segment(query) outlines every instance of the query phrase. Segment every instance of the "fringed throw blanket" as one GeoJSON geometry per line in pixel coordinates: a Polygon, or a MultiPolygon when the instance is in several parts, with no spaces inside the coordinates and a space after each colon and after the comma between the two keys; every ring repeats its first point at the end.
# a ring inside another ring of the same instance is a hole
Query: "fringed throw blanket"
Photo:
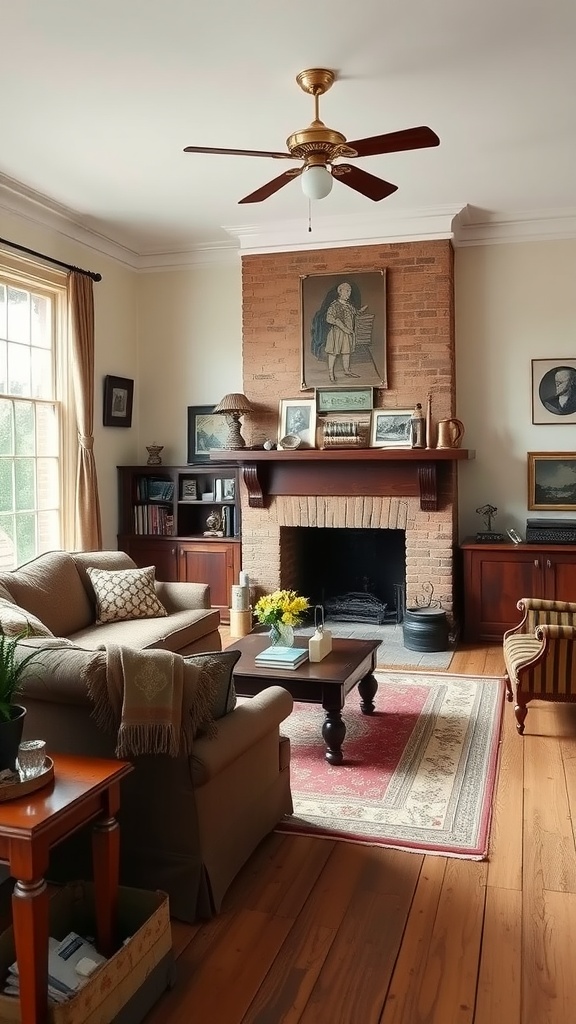
{"type": "Polygon", "coordinates": [[[167,754],[175,757],[181,753],[190,754],[195,733],[200,729],[209,734],[216,731],[212,716],[214,688],[206,673],[172,652],[154,649],[140,651],[113,645],[99,648],[84,674],[88,692],[95,705],[94,716],[99,725],[108,730],[117,730],[117,757],[128,757],[146,754],[167,754]]]}

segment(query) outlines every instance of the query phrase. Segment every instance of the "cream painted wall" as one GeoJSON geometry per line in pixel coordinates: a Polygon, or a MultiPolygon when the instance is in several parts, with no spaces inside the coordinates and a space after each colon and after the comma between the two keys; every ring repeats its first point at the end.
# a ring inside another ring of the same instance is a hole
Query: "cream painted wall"
{"type": "Polygon", "coordinates": [[[138,460],[143,463],[147,459],[146,444],[163,444],[162,460],[166,464],[185,464],[187,460],[187,407],[194,405],[215,405],[226,393],[242,391],[242,324],[241,265],[239,255],[237,261],[174,271],[146,273],[138,277],[138,329],[141,384],[138,397],[140,422],[138,460]]]}
{"type": "MultiPolygon", "coordinates": [[[[499,509],[493,528],[502,532],[511,525],[524,537],[527,517],[555,517],[555,513],[527,510],[527,452],[576,451],[576,424],[532,425],[531,359],[576,357],[576,240],[565,240],[458,248],[455,254],[457,414],[467,427],[463,445],[476,451],[476,461],[459,464],[460,540],[485,527],[474,509],[488,502],[499,509]]],[[[556,517],[570,517],[565,511],[556,517]]]]}
{"type": "Polygon", "coordinates": [[[136,396],[138,392],[138,368],[136,296],[136,275],[134,271],[55,230],[38,225],[27,218],[7,213],[0,208],[0,236],[68,263],[101,273],[104,280],[94,284],[95,326],[95,372],[94,447],[100,498],[104,547],[116,548],[117,518],[117,464],[133,462],[138,456],[138,405],[135,406],[131,429],[102,427],[103,380],[106,373],[136,379],[136,396]]]}

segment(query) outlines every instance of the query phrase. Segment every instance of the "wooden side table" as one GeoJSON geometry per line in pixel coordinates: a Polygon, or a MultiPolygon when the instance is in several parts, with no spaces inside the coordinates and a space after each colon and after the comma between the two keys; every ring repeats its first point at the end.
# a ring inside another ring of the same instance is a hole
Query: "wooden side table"
{"type": "Polygon", "coordinates": [[[131,762],[64,755],[54,755],[54,780],[42,789],[18,799],[0,804],[0,860],[8,864],[11,876],[16,879],[12,900],[12,912],[16,953],[20,979],[21,1024],[44,1024],[48,1016],[47,979],[48,972],[49,898],[44,876],[48,868],[50,849],[89,821],[95,820],[92,847],[98,948],[105,956],[114,952],[114,925],[117,913],[119,866],[119,827],[116,817],[120,804],[120,780],[133,770],[131,762]]]}

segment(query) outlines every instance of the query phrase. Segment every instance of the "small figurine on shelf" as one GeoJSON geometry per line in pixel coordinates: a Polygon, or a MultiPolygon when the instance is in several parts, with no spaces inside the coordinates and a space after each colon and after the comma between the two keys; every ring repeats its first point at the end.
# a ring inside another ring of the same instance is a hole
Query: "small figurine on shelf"
{"type": "Polygon", "coordinates": [[[222,517],[218,511],[215,510],[210,512],[206,519],[206,529],[202,535],[206,536],[224,537],[224,532],[222,528],[222,517]]]}
{"type": "Polygon", "coordinates": [[[487,529],[476,534],[476,542],[499,542],[505,539],[503,534],[492,531],[492,520],[497,516],[498,508],[489,504],[476,508],[476,512],[483,516],[487,529]]]}
{"type": "Polygon", "coordinates": [[[414,410],[411,420],[410,428],[411,434],[411,442],[412,448],[426,448],[426,426],[423,409],[421,403],[417,403],[414,410]]]}
{"type": "Polygon", "coordinates": [[[164,447],[163,445],[152,444],[153,445],[145,447],[149,454],[147,465],[152,466],[157,466],[162,464],[160,454],[164,447]]]}

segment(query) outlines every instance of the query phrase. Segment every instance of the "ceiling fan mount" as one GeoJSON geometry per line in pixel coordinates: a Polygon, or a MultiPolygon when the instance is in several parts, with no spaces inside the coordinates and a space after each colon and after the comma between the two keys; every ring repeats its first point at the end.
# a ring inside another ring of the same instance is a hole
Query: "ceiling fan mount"
{"type": "Polygon", "coordinates": [[[260,202],[270,197],[295,177],[300,176],[304,193],[310,199],[322,199],[331,192],[333,176],[373,201],[379,201],[397,190],[396,186],[351,164],[334,164],[340,158],[349,159],[429,147],[438,145],[440,140],[432,130],[424,126],[385,134],[349,143],[343,134],[326,126],[319,118],[319,97],[331,88],[337,77],[331,69],[313,68],[300,72],[296,77],[296,81],[302,90],[314,97],[314,119],[308,127],[292,133],[286,140],[287,152],[261,151],[189,146],[185,148],[185,152],[251,156],[303,161],[302,167],[288,170],[241,200],[240,204],[260,202]]]}

